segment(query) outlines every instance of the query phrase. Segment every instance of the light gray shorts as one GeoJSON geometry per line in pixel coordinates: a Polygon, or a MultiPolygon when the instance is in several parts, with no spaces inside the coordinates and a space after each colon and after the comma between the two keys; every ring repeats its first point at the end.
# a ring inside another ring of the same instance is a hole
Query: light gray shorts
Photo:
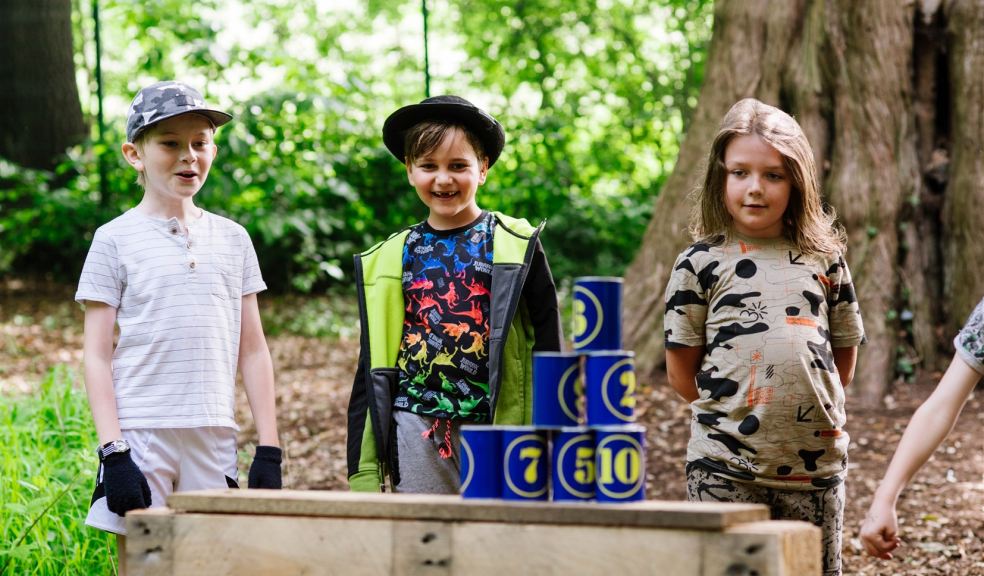
{"type": "MultiPolygon", "coordinates": [[[[226,427],[198,427],[200,428],[122,430],[123,438],[130,444],[132,459],[147,479],[152,495],[152,507],[163,507],[170,493],[183,491],[237,487],[237,453],[236,430],[226,427]]],[[[110,511],[106,504],[102,464],[97,473],[97,482],[86,521],[86,525],[121,535],[126,535],[124,518],[110,511]]]]}

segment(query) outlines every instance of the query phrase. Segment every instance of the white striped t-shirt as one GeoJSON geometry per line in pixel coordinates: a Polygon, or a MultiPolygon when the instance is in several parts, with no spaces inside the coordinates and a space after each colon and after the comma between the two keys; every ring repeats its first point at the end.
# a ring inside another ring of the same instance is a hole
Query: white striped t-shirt
{"type": "Polygon", "coordinates": [[[112,375],[121,429],[221,426],[237,428],[234,416],[234,393],[239,351],[242,296],[266,290],[251,241],[244,228],[231,220],[205,211],[185,235],[177,219],[155,219],[132,209],[97,229],[82,271],[76,301],[99,301],[116,308],[119,339],[113,355],[112,375]]]}

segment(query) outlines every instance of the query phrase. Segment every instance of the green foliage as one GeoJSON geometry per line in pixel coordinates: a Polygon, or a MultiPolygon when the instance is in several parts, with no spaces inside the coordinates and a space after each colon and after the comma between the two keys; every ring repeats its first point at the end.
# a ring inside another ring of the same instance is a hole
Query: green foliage
{"type": "Polygon", "coordinates": [[[265,333],[270,337],[282,334],[290,334],[314,338],[346,339],[357,338],[359,333],[358,307],[353,294],[319,297],[289,295],[262,299],[261,312],[265,333]]]}
{"type": "Polygon", "coordinates": [[[4,398],[0,405],[0,445],[5,446],[0,462],[0,539],[4,544],[0,549],[0,574],[114,574],[115,538],[104,532],[83,526],[93,488],[97,462],[93,448],[98,443],[89,416],[85,395],[74,386],[71,374],[63,367],[57,367],[44,379],[38,395],[4,398]]]}
{"type": "Polygon", "coordinates": [[[557,275],[620,274],[633,256],[649,219],[655,195],[672,168],[685,121],[693,109],[703,76],[703,60],[710,23],[712,2],[596,2],[589,0],[543,0],[536,2],[464,0],[457,27],[475,32],[464,37],[475,82],[503,98],[507,133],[511,135],[511,152],[489,181],[488,192],[498,194],[504,210],[552,219],[543,237],[557,275]]]}
{"type": "MultiPolygon", "coordinates": [[[[198,199],[201,206],[243,223],[253,238],[267,283],[274,289],[306,292],[346,280],[354,254],[427,215],[406,180],[404,169],[381,145],[380,126],[391,110],[423,98],[423,49],[419,2],[371,2],[339,5],[310,0],[203,1],[193,6],[171,0],[149,3],[101,0],[103,46],[103,59],[107,141],[71,151],[56,174],[33,173],[0,162],[0,271],[42,271],[75,280],[95,228],[137,202],[141,193],[118,151],[127,103],[140,87],[159,78],[176,77],[201,87],[209,100],[233,113],[236,120],[218,131],[219,156],[198,199]],[[100,183],[100,157],[106,179],[100,183]]],[[[535,220],[549,219],[543,240],[556,276],[623,273],[643,235],[657,192],[671,170],[703,77],[703,60],[710,33],[711,1],[606,2],[543,0],[537,2],[456,0],[431,6],[430,31],[432,93],[459,93],[488,109],[504,123],[508,146],[478,196],[480,206],[535,220]]],[[[89,79],[95,65],[90,23],[76,11],[77,65],[89,79]]],[[[88,80],[82,95],[86,109],[96,110],[88,80]]]]}
{"type": "MultiPolygon", "coordinates": [[[[100,202],[100,196],[94,188],[94,180],[86,174],[96,174],[98,170],[92,151],[77,148],[69,151],[68,157],[53,173],[22,169],[0,158],[0,273],[13,269],[20,271],[39,271],[63,277],[77,276],[94,231],[100,225],[120,213],[121,207],[100,202]]],[[[122,180],[123,174],[119,169],[120,178],[109,182],[111,189],[116,189],[116,198],[123,198],[128,184],[122,180]]],[[[134,174],[128,173],[125,178],[132,179],[134,174]]]]}

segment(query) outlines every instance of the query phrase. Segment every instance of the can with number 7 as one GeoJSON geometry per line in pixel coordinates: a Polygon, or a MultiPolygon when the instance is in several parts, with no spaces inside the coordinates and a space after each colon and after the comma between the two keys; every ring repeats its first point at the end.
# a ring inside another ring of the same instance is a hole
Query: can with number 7
{"type": "Polygon", "coordinates": [[[501,439],[503,455],[503,475],[502,498],[509,500],[546,500],[548,496],[548,457],[547,430],[538,430],[531,426],[503,426],[501,439]]]}

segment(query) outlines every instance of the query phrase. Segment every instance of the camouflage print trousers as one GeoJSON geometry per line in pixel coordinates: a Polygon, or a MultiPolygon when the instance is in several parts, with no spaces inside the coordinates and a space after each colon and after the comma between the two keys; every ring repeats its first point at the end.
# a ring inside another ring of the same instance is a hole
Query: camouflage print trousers
{"type": "Polygon", "coordinates": [[[844,482],[829,488],[814,490],[783,490],[730,480],[713,474],[699,466],[688,464],[686,472],[688,500],[695,502],[723,502],[764,504],[768,506],[773,520],[799,520],[809,522],[821,528],[822,532],[823,564],[823,576],[841,576],[841,552],[845,494],[844,482]]]}

